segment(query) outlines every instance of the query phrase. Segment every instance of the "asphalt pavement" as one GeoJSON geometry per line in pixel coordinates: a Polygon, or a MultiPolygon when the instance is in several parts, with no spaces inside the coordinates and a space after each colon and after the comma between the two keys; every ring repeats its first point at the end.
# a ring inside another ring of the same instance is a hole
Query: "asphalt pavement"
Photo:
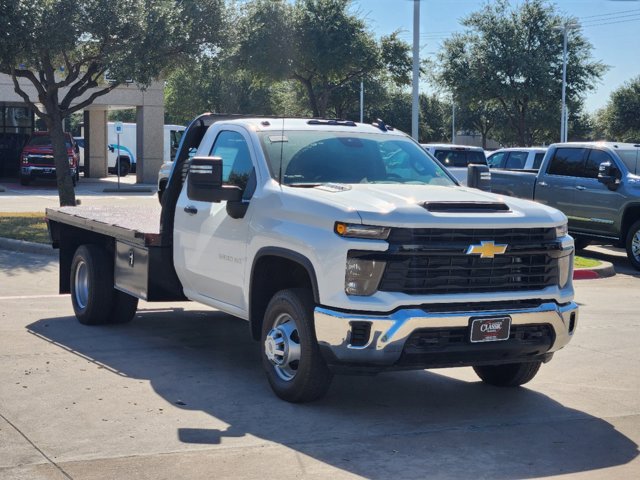
{"type": "MultiPolygon", "coordinates": [[[[326,398],[305,406],[288,404],[273,396],[260,366],[258,343],[251,340],[246,322],[190,302],[152,304],[141,301],[137,316],[130,325],[90,327],[80,325],[74,317],[69,296],[57,294],[58,276],[56,257],[0,250],[0,479],[296,479],[543,478],[618,479],[640,478],[638,451],[640,440],[640,322],[636,314],[640,275],[628,265],[623,250],[589,246],[587,255],[614,263],[616,277],[574,282],[581,309],[575,338],[522,389],[500,389],[480,383],[471,368],[386,373],[373,377],[337,376],[326,398]]],[[[58,203],[55,185],[20,186],[1,183],[0,211],[41,211],[58,203]]],[[[113,178],[81,181],[76,192],[84,204],[121,204],[158,202],[154,193],[103,194],[104,188],[113,185],[113,178]]]]}
{"type": "Polygon", "coordinates": [[[5,479],[353,479],[482,478],[499,479],[555,477],[589,479],[640,478],[638,447],[640,440],[640,328],[636,304],[640,280],[633,270],[611,278],[576,282],[577,301],[582,305],[575,337],[525,388],[504,389],[482,385],[470,368],[388,373],[372,377],[337,376],[326,398],[312,404],[292,405],[277,399],[271,392],[260,366],[258,344],[251,340],[246,322],[193,303],[157,304],[141,302],[137,316],[130,325],[86,327],[74,320],[69,295],[57,295],[57,262],[55,257],[0,251],[0,478],[5,479]]]}

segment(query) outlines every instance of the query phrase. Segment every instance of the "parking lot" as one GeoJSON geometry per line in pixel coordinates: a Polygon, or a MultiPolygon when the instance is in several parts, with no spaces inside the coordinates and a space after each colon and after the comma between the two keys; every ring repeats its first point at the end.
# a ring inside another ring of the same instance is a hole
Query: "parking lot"
{"type": "MultiPolygon", "coordinates": [[[[640,440],[640,325],[637,308],[640,275],[627,265],[623,252],[607,248],[589,247],[590,255],[614,263],[618,275],[607,279],[576,281],[576,291],[581,310],[575,339],[523,389],[501,389],[481,384],[470,368],[388,373],[373,377],[337,377],[328,395],[318,403],[291,405],[274,397],[260,368],[258,344],[250,339],[247,323],[193,303],[155,304],[141,302],[137,318],[127,326],[82,327],[74,318],[69,295],[57,295],[57,259],[53,256],[0,251],[0,479],[82,479],[341,478],[402,479],[431,478],[640,478],[638,447],[640,440]]],[[[0,193],[1,209],[22,208],[32,212],[56,203],[55,191],[30,189],[28,195],[18,189],[0,193]]],[[[105,197],[87,181],[77,195],[85,202],[156,202],[153,193],[105,197]]]]}

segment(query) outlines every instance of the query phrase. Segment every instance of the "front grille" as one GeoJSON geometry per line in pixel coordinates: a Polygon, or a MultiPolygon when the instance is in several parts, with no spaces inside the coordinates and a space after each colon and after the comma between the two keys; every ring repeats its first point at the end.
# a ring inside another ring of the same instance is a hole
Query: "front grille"
{"type": "Polygon", "coordinates": [[[393,228],[387,240],[390,244],[411,245],[423,245],[460,243],[468,245],[485,240],[492,240],[497,243],[539,243],[555,239],[555,228],[533,228],[497,229],[447,229],[427,228],[421,229],[393,228]]]}
{"type": "Polygon", "coordinates": [[[558,244],[555,239],[555,228],[471,229],[447,229],[427,228],[423,229],[393,228],[388,238],[389,250],[376,258],[386,262],[386,267],[378,287],[379,291],[407,293],[412,295],[480,293],[533,290],[541,290],[558,284],[558,244]],[[507,245],[506,252],[490,258],[483,258],[479,255],[467,253],[469,247],[492,241],[497,245],[507,245]]]}
{"type": "Polygon", "coordinates": [[[557,284],[558,274],[558,261],[545,254],[518,254],[497,256],[491,259],[462,254],[460,255],[414,255],[407,258],[400,257],[388,260],[385,271],[379,285],[379,290],[390,292],[403,292],[409,294],[431,294],[474,293],[504,291],[540,290],[557,284]]]}
{"type": "Polygon", "coordinates": [[[34,165],[45,165],[50,166],[48,165],[54,166],[54,157],[51,155],[47,155],[29,154],[27,157],[28,163],[34,165]]]}

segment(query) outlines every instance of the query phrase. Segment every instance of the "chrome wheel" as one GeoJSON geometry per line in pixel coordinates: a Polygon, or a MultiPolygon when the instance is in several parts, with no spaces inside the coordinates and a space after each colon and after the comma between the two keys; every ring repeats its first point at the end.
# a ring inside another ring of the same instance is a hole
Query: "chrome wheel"
{"type": "Polygon", "coordinates": [[[89,292],[88,269],[87,264],[82,260],[77,263],[74,279],[75,293],[75,299],[77,304],[80,309],[86,308],[88,302],[89,292]]]}
{"type": "Polygon", "coordinates": [[[275,320],[273,326],[266,336],[264,343],[266,357],[272,366],[276,374],[284,381],[292,381],[295,377],[298,370],[301,354],[301,349],[298,328],[295,320],[287,313],[282,313],[275,320]]]}
{"type": "Polygon", "coordinates": [[[640,230],[639,230],[634,233],[634,234],[631,241],[631,250],[632,254],[636,261],[640,262],[640,230]]]}

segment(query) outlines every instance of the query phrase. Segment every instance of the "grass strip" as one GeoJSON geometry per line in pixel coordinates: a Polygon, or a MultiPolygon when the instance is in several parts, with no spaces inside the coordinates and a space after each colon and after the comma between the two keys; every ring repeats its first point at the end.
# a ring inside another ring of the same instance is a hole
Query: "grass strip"
{"type": "Polygon", "coordinates": [[[580,256],[576,256],[574,262],[574,268],[590,268],[595,267],[600,265],[601,263],[600,261],[595,259],[582,257],[580,256]]]}
{"type": "Polygon", "coordinates": [[[0,212],[0,237],[39,243],[46,244],[50,244],[46,223],[44,219],[44,214],[40,212],[0,212]]]}

